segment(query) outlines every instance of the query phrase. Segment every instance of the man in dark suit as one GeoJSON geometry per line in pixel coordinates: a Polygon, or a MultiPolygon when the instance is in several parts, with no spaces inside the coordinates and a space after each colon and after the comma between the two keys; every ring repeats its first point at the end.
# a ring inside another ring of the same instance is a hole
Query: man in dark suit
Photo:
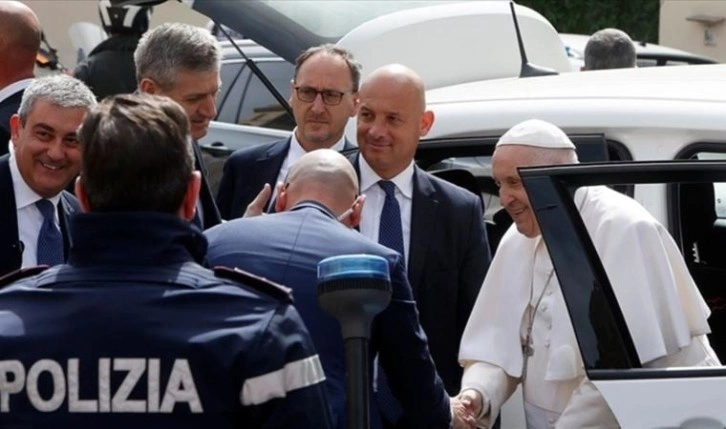
{"type": "Polygon", "coordinates": [[[433,112],[426,110],[423,81],[415,72],[401,65],[388,65],[375,70],[362,84],[357,122],[357,140],[361,154],[350,157],[360,175],[360,190],[367,198],[360,227],[361,233],[374,240],[384,242],[384,229],[380,227],[388,199],[398,209],[404,255],[409,279],[421,316],[421,323],[429,339],[432,355],[448,392],[453,395],[459,391],[462,372],[457,360],[460,339],[491,260],[484,223],[482,201],[470,192],[435,177],[417,167],[413,160],[420,138],[427,134],[434,121],[433,112]],[[394,185],[389,196],[384,185],[394,185]]]}
{"type": "Polygon", "coordinates": [[[94,94],[79,80],[63,75],[55,75],[50,77],[37,79],[26,89],[18,113],[13,115],[10,120],[13,148],[12,154],[0,157],[0,276],[18,269],[41,264],[52,265],[63,262],[70,246],[68,230],[68,220],[70,215],[78,210],[78,204],[75,198],[63,189],[78,175],[80,168],[80,150],[76,132],[86,113],[96,103],[94,94]]]}
{"type": "MultiPolygon", "coordinates": [[[[310,332],[323,364],[333,417],[333,427],[344,428],[346,423],[345,354],[339,323],[319,306],[316,297],[317,265],[323,258],[345,254],[368,254],[382,256],[389,261],[393,292],[391,305],[374,319],[371,340],[371,354],[378,352],[383,366],[389,374],[390,386],[405,410],[401,427],[420,428],[448,428],[451,420],[449,400],[429,354],[426,337],[419,325],[416,308],[400,254],[363,237],[351,228],[359,222],[363,201],[357,197],[357,178],[351,165],[341,154],[329,149],[322,149],[308,153],[292,166],[286,181],[275,202],[278,213],[231,221],[205,232],[209,241],[208,258],[210,265],[222,265],[238,267],[292,288],[295,304],[310,332]]],[[[373,429],[381,427],[376,405],[372,400],[371,419],[373,429]]]]}
{"type": "Polygon", "coordinates": [[[167,96],[181,105],[189,118],[193,149],[195,156],[195,168],[202,173],[202,186],[194,222],[204,230],[222,222],[208,182],[207,173],[197,141],[207,134],[209,124],[216,116],[216,99],[220,84],[220,75],[221,49],[216,39],[205,29],[181,23],[165,23],[144,34],[137,47],[134,56],[139,91],[146,93],[167,96]]]}
{"type": "Polygon", "coordinates": [[[37,16],[29,7],[20,2],[14,1],[0,1],[0,27],[3,33],[0,39],[0,84],[0,156],[8,152],[8,143],[11,137],[9,120],[18,110],[24,90],[32,81],[36,56],[40,47],[41,35],[40,26],[37,16]]]}
{"type": "Polygon", "coordinates": [[[297,126],[290,138],[268,144],[237,150],[226,162],[217,197],[217,202],[223,219],[231,219],[243,216],[249,204],[258,196],[256,203],[260,205],[259,209],[274,209],[274,198],[273,185],[284,180],[290,166],[305,153],[319,148],[330,148],[338,151],[355,148],[344,136],[345,126],[349,118],[354,116],[357,107],[361,67],[348,50],[328,44],[308,49],[297,58],[289,102],[293,111],[297,126]]]}

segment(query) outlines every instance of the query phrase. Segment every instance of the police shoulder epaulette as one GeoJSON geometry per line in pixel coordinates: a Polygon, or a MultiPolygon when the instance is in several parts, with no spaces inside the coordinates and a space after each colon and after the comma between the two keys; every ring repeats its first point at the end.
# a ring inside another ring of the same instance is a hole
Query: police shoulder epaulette
{"type": "Polygon", "coordinates": [[[222,266],[218,266],[213,269],[215,276],[235,281],[251,287],[258,291],[266,294],[274,298],[283,302],[289,303],[293,303],[292,293],[291,289],[273,282],[267,279],[237,268],[231,268],[222,266]]]}
{"type": "Polygon", "coordinates": [[[45,265],[40,265],[38,266],[23,268],[13,271],[0,277],[0,290],[18,280],[36,275],[46,270],[51,267],[45,265]]]}

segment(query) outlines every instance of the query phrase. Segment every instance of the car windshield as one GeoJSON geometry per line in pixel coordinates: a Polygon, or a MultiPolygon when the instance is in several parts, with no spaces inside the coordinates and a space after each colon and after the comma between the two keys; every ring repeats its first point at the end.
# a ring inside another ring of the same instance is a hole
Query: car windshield
{"type": "Polygon", "coordinates": [[[339,38],[361,24],[379,16],[398,11],[448,3],[462,3],[462,1],[351,1],[344,0],[332,1],[290,1],[268,0],[263,2],[276,11],[303,27],[308,31],[323,38],[339,38]]]}

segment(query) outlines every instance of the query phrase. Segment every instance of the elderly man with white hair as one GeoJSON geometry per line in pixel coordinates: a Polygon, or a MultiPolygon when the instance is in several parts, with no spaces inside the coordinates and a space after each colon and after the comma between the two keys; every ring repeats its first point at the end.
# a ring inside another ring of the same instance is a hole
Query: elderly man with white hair
{"type": "MultiPolygon", "coordinates": [[[[517,169],[525,166],[578,163],[575,147],[562,130],[545,121],[529,120],[512,127],[498,142],[492,160],[492,171],[498,185],[501,203],[515,222],[503,237],[480,292],[462,339],[459,358],[465,369],[459,398],[468,406],[458,409],[459,417],[473,426],[488,427],[518,384],[522,382],[527,428],[548,428],[619,427],[616,418],[594,385],[587,379],[572,326],[552,263],[517,169]]],[[[575,192],[574,200],[610,279],[644,367],[714,366],[721,365],[707,339],[709,310],[692,279],[674,241],[664,227],[633,199],[603,186],[582,187],[575,192]]]]}

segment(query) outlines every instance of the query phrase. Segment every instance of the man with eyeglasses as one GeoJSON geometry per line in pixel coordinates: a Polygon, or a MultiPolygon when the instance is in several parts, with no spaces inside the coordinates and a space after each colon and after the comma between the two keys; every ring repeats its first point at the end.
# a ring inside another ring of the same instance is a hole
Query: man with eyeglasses
{"type": "MultiPolygon", "coordinates": [[[[290,169],[275,201],[277,213],[232,220],[205,232],[209,244],[207,259],[211,266],[221,265],[240,268],[291,288],[295,298],[295,305],[310,333],[324,369],[333,429],[343,429],[346,425],[346,368],[344,346],[339,323],[322,309],[317,301],[317,263],[328,257],[346,254],[378,255],[388,260],[393,295],[390,305],[373,320],[370,354],[378,353],[382,367],[387,371],[391,388],[402,403],[406,418],[401,427],[424,428],[450,428],[449,399],[429,353],[426,337],[419,323],[416,306],[401,255],[395,251],[368,239],[351,228],[360,222],[363,198],[358,195],[358,179],[351,162],[330,148],[305,153],[290,169]]],[[[376,400],[370,402],[370,428],[377,429],[383,428],[376,400]]]]}
{"type": "Polygon", "coordinates": [[[307,50],[297,57],[294,77],[291,83],[291,95],[289,100],[297,125],[290,138],[268,144],[238,150],[226,161],[217,197],[217,202],[222,218],[231,219],[243,216],[251,203],[256,202],[250,209],[256,215],[262,210],[274,211],[274,200],[278,192],[272,188],[275,184],[284,180],[291,165],[306,153],[316,149],[329,148],[338,151],[350,149],[354,147],[344,136],[344,130],[348,119],[356,114],[361,67],[349,51],[330,44],[325,44],[307,50]]]}

